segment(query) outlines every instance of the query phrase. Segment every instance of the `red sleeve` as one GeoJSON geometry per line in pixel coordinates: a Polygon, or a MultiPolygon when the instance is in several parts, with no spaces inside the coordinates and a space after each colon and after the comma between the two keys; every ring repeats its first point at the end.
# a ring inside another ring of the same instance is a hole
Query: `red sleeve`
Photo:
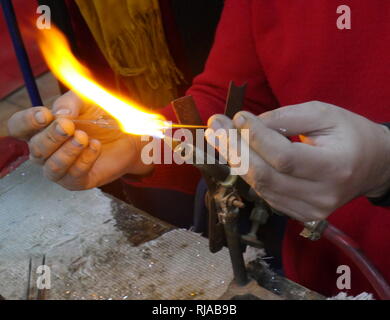
{"type": "MultiPolygon", "coordinates": [[[[203,120],[206,124],[209,117],[216,113],[223,113],[226,99],[229,82],[232,80],[238,85],[248,82],[244,107],[247,110],[257,114],[274,108],[278,106],[276,101],[270,91],[266,79],[256,52],[252,29],[252,18],[251,0],[226,0],[224,8],[216,34],[214,44],[207,61],[204,72],[194,79],[193,84],[186,93],[193,96],[203,120]]],[[[170,106],[163,109],[162,113],[170,120],[176,120],[170,106]]]]}
{"type": "MultiPolygon", "coordinates": [[[[257,114],[278,106],[269,89],[256,52],[252,29],[251,0],[226,0],[224,10],[217,30],[214,44],[209,56],[204,72],[195,78],[192,85],[187,94],[192,95],[196,103],[204,123],[207,123],[208,118],[215,113],[223,113],[229,82],[233,80],[238,85],[248,82],[244,108],[257,114]]],[[[190,165],[173,165],[156,165],[154,173],[151,177],[143,178],[139,186],[144,186],[178,190],[189,193],[194,193],[199,177],[199,171],[190,165]]],[[[176,121],[172,108],[168,106],[160,112],[169,120],[176,121]]]]}

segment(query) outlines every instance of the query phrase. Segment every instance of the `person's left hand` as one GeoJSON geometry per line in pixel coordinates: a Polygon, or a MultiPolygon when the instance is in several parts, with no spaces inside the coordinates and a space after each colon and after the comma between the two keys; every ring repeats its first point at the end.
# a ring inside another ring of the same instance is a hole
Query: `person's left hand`
{"type": "Polygon", "coordinates": [[[113,130],[100,127],[87,120],[98,119],[102,116],[107,116],[102,109],[93,104],[83,100],[73,92],[69,91],[57,99],[54,103],[52,110],[44,107],[34,107],[15,113],[8,121],[8,131],[10,136],[28,141],[30,152],[30,160],[42,166],[44,176],[69,190],[84,190],[96,187],[110,182],[127,173],[137,174],[141,175],[151,171],[152,166],[144,164],[140,156],[142,144],[140,136],[123,134],[120,130],[113,130]]]}
{"type": "MultiPolygon", "coordinates": [[[[215,146],[212,138],[216,129],[249,129],[249,136],[242,135],[242,143],[249,145],[249,172],[241,176],[261,197],[275,209],[301,221],[323,220],[336,209],[358,196],[363,195],[375,197],[383,194],[390,186],[390,130],[361,116],[332,105],[314,101],[302,104],[280,108],[263,114],[258,117],[248,112],[238,112],[232,120],[222,115],[210,117],[206,137],[209,143],[215,146]],[[286,137],[304,134],[301,138],[301,142],[292,142],[286,137]]],[[[238,148],[229,141],[228,148],[238,148]]]]}

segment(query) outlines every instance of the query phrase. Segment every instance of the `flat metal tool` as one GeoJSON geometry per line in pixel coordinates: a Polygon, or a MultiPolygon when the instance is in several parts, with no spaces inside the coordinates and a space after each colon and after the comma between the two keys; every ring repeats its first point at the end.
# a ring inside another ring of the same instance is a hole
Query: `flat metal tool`
{"type": "Polygon", "coordinates": [[[234,115],[241,110],[243,106],[245,93],[247,85],[247,83],[245,83],[241,86],[236,86],[232,80],[229,85],[229,86],[226,103],[225,108],[225,115],[230,118],[233,118],[234,115]]]}
{"type": "Polygon", "coordinates": [[[185,96],[172,101],[172,107],[179,122],[182,125],[190,124],[202,126],[203,122],[201,118],[198,110],[192,96],[185,96]]]}

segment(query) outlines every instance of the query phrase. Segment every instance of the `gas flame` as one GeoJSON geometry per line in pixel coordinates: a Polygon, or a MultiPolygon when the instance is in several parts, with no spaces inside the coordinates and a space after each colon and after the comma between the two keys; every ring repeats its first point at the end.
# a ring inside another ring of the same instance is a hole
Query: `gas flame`
{"type": "Polygon", "coordinates": [[[92,102],[100,107],[117,120],[120,128],[123,132],[139,135],[149,135],[159,137],[164,137],[163,131],[170,127],[169,122],[165,121],[161,115],[146,112],[142,107],[133,102],[117,97],[93,80],[88,69],[80,63],[72,53],[69,45],[64,35],[57,29],[52,27],[39,33],[38,41],[41,51],[50,69],[54,75],[73,91],[83,98],[92,102]]]}

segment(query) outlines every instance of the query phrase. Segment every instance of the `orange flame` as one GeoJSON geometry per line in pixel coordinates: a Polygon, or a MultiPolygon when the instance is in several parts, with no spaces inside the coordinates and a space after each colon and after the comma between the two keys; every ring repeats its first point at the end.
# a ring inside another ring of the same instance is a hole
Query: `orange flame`
{"type": "Polygon", "coordinates": [[[73,91],[83,98],[92,102],[100,107],[118,121],[121,130],[127,133],[141,135],[148,135],[160,137],[164,136],[163,131],[171,126],[164,120],[161,115],[146,112],[142,107],[133,102],[127,101],[114,95],[93,80],[88,69],[80,63],[72,53],[69,45],[64,35],[57,28],[52,28],[40,32],[38,42],[42,53],[50,69],[54,75],[73,91]]]}

